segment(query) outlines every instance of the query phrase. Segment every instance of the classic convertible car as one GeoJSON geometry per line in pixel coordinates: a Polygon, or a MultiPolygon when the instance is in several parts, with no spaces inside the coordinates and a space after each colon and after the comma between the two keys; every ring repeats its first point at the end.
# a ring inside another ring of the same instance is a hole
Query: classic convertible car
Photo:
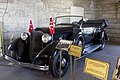
{"type": "Polygon", "coordinates": [[[26,33],[27,32],[22,33],[20,37],[16,39],[11,43],[10,44],[8,48],[11,52],[11,53],[5,55],[5,58],[16,63],[17,63],[22,66],[47,71],[45,70],[49,70],[54,77],[59,77],[60,71],[61,73],[61,75],[64,76],[69,66],[69,56],[67,51],[62,51],[62,66],[61,64],[62,69],[61,72],[59,67],[60,65],[60,61],[59,54],[60,52],[57,48],[56,50],[56,45],[57,45],[60,39],[73,41],[72,45],[73,44],[78,46],[82,46],[82,57],[96,50],[100,50],[104,48],[105,44],[105,40],[107,40],[107,36],[105,31],[104,28],[106,28],[108,25],[107,21],[103,19],[99,20],[91,20],[83,21],[83,17],[79,16],[60,16],[55,18],[55,34],[53,34],[53,40],[51,40],[51,36],[48,28],[37,28],[33,30],[32,31],[30,34],[26,33]]]}

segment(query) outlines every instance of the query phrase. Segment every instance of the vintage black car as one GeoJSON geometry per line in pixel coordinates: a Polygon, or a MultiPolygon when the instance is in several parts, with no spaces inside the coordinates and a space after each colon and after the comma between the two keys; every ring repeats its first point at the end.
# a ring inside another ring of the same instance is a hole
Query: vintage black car
{"type": "Polygon", "coordinates": [[[52,39],[48,28],[37,28],[35,29],[29,34],[25,32],[21,34],[21,37],[19,37],[16,39],[11,43],[10,44],[8,48],[11,52],[11,53],[5,55],[5,58],[18,64],[23,66],[46,71],[47,70],[49,70],[54,77],[59,77],[60,71],[63,77],[64,76],[69,66],[69,56],[67,51],[62,51],[62,63],[61,68],[62,66],[62,70],[61,72],[59,66],[60,64],[60,60],[59,55],[60,51],[57,49],[56,48],[57,43],[58,45],[59,40],[63,39],[64,40],[68,40],[73,41],[73,44],[78,46],[82,46],[82,57],[96,50],[100,50],[104,48],[105,44],[105,40],[107,40],[107,36],[105,31],[104,28],[106,28],[108,26],[108,22],[107,21],[103,19],[99,20],[91,20],[83,21],[83,17],[79,16],[60,16],[55,18],[55,34],[53,34],[53,41],[52,39]]]}

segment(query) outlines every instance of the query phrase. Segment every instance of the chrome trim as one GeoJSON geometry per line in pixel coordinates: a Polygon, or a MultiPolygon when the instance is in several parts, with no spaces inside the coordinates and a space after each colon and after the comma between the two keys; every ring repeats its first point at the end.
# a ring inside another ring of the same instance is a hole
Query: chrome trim
{"type": "Polygon", "coordinates": [[[65,66],[67,62],[66,59],[63,58],[62,61],[62,67],[66,67],[65,66]]]}
{"type": "Polygon", "coordinates": [[[6,55],[5,54],[5,59],[6,59],[12,62],[17,63],[19,62],[14,59],[6,55]]]}
{"type": "Polygon", "coordinates": [[[6,59],[19,65],[24,67],[33,68],[34,69],[46,71],[49,70],[49,66],[45,66],[47,65],[43,66],[34,64],[28,63],[26,63],[20,62],[6,55],[5,54],[5,59],[6,59]]]}
{"type": "Polygon", "coordinates": [[[8,49],[9,51],[11,47],[11,43],[8,47],[8,49]]]}

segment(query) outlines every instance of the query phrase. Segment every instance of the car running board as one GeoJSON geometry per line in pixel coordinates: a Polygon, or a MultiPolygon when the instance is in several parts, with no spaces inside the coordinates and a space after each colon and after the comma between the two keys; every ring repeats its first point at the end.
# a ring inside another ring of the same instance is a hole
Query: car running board
{"type": "Polygon", "coordinates": [[[95,46],[95,44],[91,46],[84,49],[83,54],[82,52],[81,57],[76,59],[77,60],[86,56],[90,53],[91,53],[96,50],[103,45],[99,44],[96,44],[95,46]]]}
{"type": "Polygon", "coordinates": [[[6,55],[5,54],[5,59],[6,59],[19,65],[23,67],[26,67],[35,69],[44,71],[48,71],[49,70],[49,66],[45,66],[47,65],[43,66],[34,64],[28,63],[26,63],[20,62],[6,55]]]}
{"type": "Polygon", "coordinates": [[[98,45],[93,45],[84,49],[83,54],[88,54],[94,51],[100,47],[101,47],[101,44],[96,44],[98,45]]]}

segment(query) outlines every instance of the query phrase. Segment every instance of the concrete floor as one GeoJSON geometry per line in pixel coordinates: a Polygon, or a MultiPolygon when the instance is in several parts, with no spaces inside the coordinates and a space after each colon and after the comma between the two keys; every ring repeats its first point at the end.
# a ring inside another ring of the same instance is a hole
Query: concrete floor
{"type": "MultiPolygon", "coordinates": [[[[48,73],[43,72],[35,70],[33,70],[26,68],[21,67],[16,65],[14,66],[8,66],[8,64],[9,62],[1,58],[0,61],[0,80],[59,80],[53,77],[48,73]]],[[[120,56],[120,45],[107,44],[105,48],[103,48],[105,49],[97,52],[92,53],[84,58],[81,59],[77,61],[77,68],[76,75],[77,73],[76,78],[76,80],[93,80],[95,79],[91,76],[84,73],[83,74],[84,62],[86,57],[89,58],[95,59],[108,62],[109,64],[110,62],[110,69],[109,73],[108,80],[111,80],[113,72],[117,59],[118,56],[120,56]]],[[[70,71],[68,71],[66,75],[61,79],[63,80],[70,80],[70,71]]]]}

